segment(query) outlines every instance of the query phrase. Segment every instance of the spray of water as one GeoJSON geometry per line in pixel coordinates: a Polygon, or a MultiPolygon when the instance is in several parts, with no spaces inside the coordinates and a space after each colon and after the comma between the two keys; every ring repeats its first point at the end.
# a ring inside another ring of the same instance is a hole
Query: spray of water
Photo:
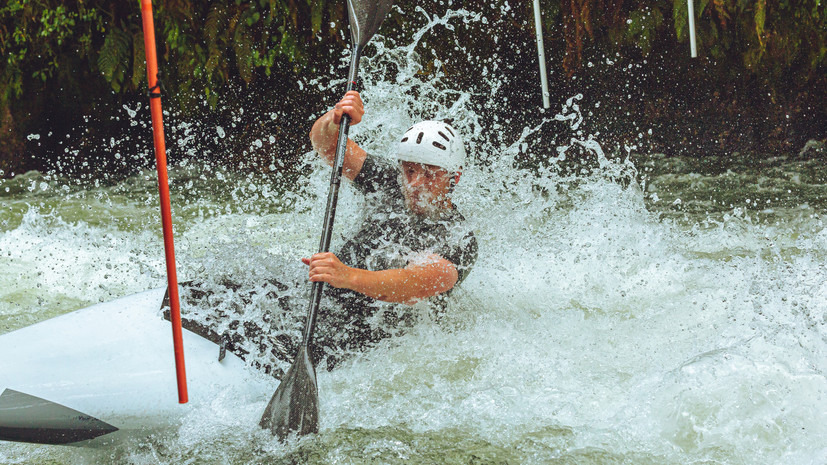
{"type": "MultiPolygon", "coordinates": [[[[395,140],[418,119],[450,119],[465,137],[471,162],[455,192],[455,203],[471,223],[481,244],[477,265],[438,319],[423,311],[412,329],[319,375],[322,425],[320,435],[282,446],[254,425],[265,403],[241,404],[231,393],[198,406],[172,435],[138,440],[106,452],[58,451],[0,444],[0,460],[11,463],[51,460],[71,462],[180,463],[194,460],[207,463],[365,463],[546,463],[557,460],[574,463],[824,463],[827,453],[820,438],[827,437],[827,271],[824,266],[827,232],[820,218],[825,208],[813,201],[823,167],[779,162],[755,185],[752,171],[705,172],[688,160],[651,157],[633,162],[628,153],[606,155],[583,113],[590,100],[580,93],[559,101],[559,110],[530,124],[487,115],[485,109],[503,102],[496,60],[479,62],[485,69],[477,88],[457,89],[438,62],[425,78],[419,52],[436,28],[461,31],[465,24],[488,21],[477,13],[460,10],[434,17],[418,9],[422,25],[408,44],[377,36],[361,64],[367,116],[350,134],[373,156],[392,157],[395,140]],[[565,143],[551,144],[545,134],[551,125],[563,123],[565,143]]],[[[152,173],[142,173],[112,185],[79,184],[50,174],[31,173],[1,184],[9,208],[2,211],[0,244],[4,293],[0,307],[0,333],[94,302],[163,284],[163,270],[152,173]]],[[[181,280],[200,280],[215,293],[210,305],[185,310],[198,319],[213,311],[240,312],[249,322],[266,320],[270,329],[297,334],[301,326],[277,308],[269,278],[291,285],[277,294],[302,303],[307,294],[300,258],[315,251],[330,171],[312,153],[302,156],[304,168],[284,173],[275,166],[283,158],[273,153],[271,173],[245,175],[192,161],[171,168],[181,280]],[[222,279],[241,283],[239,291],[229,292],[222,279]]],[[[333,249],[354,231],[361,219],[362,200],[348,187],[342,190],[333,249]]],[[[233,137],[236,129],[196,121],[179,124],[171,137],[183,149],[201,137],[233,137]]],[[[317,76],[305,82],[321,91],[342,88],[343,80],[317,76]]],[[[107,141],[110,148],[128,155],[135,140],[107,141]]],[[[140,108],[124,110],[140,126],[147,124],[140,108]]],[[[251,365],[279,364],[274,359],[252,357],[251,365]]],[[[268,149],[253,141],[250,153],[268,149]]]]}

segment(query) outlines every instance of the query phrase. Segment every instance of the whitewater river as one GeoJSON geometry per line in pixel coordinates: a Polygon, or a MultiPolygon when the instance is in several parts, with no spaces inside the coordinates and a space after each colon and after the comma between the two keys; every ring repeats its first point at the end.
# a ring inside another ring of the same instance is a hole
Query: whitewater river
{"type": "MultiPolygon", "coordinates": [[[[554,118],[525,129],[522,139],[505,141],[486,132],[464,94],[397,80],[364,83],[370,116],[352,135],[377,156],[391,156],[393,141],[420,115],[451,116],[468,137],[471,162],[456,190],[457,204],[475,230],[480,246],[478,262],[438,322],[424,312],[412,330],[319,375],[321,430],[318,435],[283,446],[256,426],[267,399],[245,404],[227,393],[221,401],[193,399],[193,411],[168,432],[99,450],[0,443],[0,464],[83,463],[153,464],[214,463],[582,464],[629,463],[827,464],[827,226],[827,163],[788,156],[752,162],[747,154],[728,157],[665,157],[655,154],[605,156],[598,137],[590,137],[577,104],[588,105],[589,97],[563,102],[557,119],[571,125],[573,137],[565,148],[536,137],[554,118]],[[588,170],[559,169],[576,154],[571,146],[589,154],[588,170]],[[544,169],[520,169],[525,153],[549,160],[544,169]],[[430,92],[443,96],[418,113],[414,96],[430,92]]],[[[117,181],[62,178],[56,173],[29,173],[0,182],[0,335],[85,306],[164,285],[164,269],[154,172],[145,172],[117,181]]],[[[170,168],[180,280],[227,276],[252,284],[274,276],[302,276],[300,258],[316,251],[329,172],[307,155],[299,174],[238,174],[193,160],[170,168]]],[[[348,187],[342,191],[333,248],[358,225],[362,200],[348,187]]],[[[233,137],[206,123],[191,129],[199,137],[233,137]]],[[[148,114],[128,114],[145,124],[148,114]]]]}
{"type": "MultiPolygon", "coordinates": [[[[553,176],[525,181],[527,174],[512,168],[504,174],[472,167],[457,190],[458,204],[473,225],[480,242],[480,259],[440,322],[423,317],[412,331],[319,376],[322,423],[318,437],[281,447],[255,425],[267,399],[253,405],[206,402],[170,433],[101,451],[0,443],[0,463],[243,463],[269,461],[279,463],[826,463],[827,381],[825,377],[827,289],[825,207],[827,171],[823,162],[777,159],[756,163],[647,156],[635,159],[641,185],[595,174],[566,184],[553,176]],[[537,185],[559,183],[553,192],[537,185]]],[[[113,185],[82,187],[35,172],[0,184],[3,206],[0,212],[0,334],[79,308],[163,285],[163,258],[153,173],[135,176],[113,185]]],[[[254,280],[302,269],[297,260],[316,248],[327,172],[301,178],[305,197],[273,190],[271,178],[227,174],[190,165],[172,169],[180,274],[186,280],[214,273],[254,280]]],[[[349,188],[343,194],[337,227],[345,236],[357,222],[361,202],[349,188]]],[[[631,162],[617,163],[606,167],[631,170],[631,162]]]]}

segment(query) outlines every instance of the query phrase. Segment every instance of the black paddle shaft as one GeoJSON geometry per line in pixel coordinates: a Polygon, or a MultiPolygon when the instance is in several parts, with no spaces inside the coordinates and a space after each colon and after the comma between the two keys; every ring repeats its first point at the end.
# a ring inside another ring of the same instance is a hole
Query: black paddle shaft
{"type": "MultiPolygon", "coordinates": [[[[316,281],[313,286],[303,340],[295,360],[290,368],[285,374],[267,406],[260,422],[260,426],[269,430],[283,441],[292,432],[302,435],[318,432],[319,403],[314,363],[309,352],[309,346],[313,333],[324,284],[316,281]]],[[[352,91],[357,79],[359,59],[362,49],[378,29],[392,7],[392,0],[347,0],[353,51],[347,87],[347,91],[352,91]]],[[[349,115],[343,115],[341,120],[329,191],[328,200],[319,251],[328,252],[331,240],[333,225],[347,144],[350,121],[349,115]]]]}
{"type": "MultiPolygon", "coordinates": [[[[341,180],[351,118],[348,114],[343,114],[340,125],[328,196],[328,200],[319,248],[319,253],[328,252],[330,245],[338,198],[339,188],[341,184],[341,180]]],[[[308,347],[315,328],[315,324],[325,282],[313,282],[309,308],[302,342],[302,346],[308,347]]],[[[358,73],[359,60],[361,53],[361,46],[357,43],[354,47],[351,60],[346,93],[354,89],[358,73]]]]}

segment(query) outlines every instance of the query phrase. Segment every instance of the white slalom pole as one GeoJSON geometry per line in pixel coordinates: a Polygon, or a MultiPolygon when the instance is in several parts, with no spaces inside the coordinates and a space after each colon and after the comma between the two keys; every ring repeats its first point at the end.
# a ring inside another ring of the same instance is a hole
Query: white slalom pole
{"type": "Polygon", "coordinates": [[[535,22],[537,39],[538,57],[539,64],[544,108],[550,108],[548,84],[545,59],[542,28],[540,7],[539,0],[534,0],[533,4],[535,17],[535,22]]]}
{"type": "Polygon", "coordinates": [[[696,38],[695,33],[694,12],[693,0],[688,0],[688,25],[690,37],[691,55],[692,59],[693,58],[697,57],[696,38]]]}

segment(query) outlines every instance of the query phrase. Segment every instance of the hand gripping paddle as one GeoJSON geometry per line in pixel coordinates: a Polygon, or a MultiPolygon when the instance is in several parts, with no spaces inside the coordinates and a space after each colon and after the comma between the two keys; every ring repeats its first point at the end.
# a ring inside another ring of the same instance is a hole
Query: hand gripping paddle
{"type": "MultiPolygon", "coordinates": [[[[318,393],[314,362],[309,351],[309,345],[314,331],[315,323],[324,284],[323,282],[313,282],[310,304],[302,342],[293,364],[284,376],[266,408],[259,425],[269,430],[283,441],[291,432],[303,435],[318,432],[319,409],[318,404],[318,393]]],[[[347,91],[353,90],[357,78],[359,59],[363,48],[378,29],[392,7],[392,0],[347,0],[351,36],[353,47],[347,86],[347,91]]],[[[319,250],[320,253],[329,251],[341,177],[348,136],[350,121],[349,115],[343,114],[340,126],[328,197],[328,201],[319,250]]]]}

